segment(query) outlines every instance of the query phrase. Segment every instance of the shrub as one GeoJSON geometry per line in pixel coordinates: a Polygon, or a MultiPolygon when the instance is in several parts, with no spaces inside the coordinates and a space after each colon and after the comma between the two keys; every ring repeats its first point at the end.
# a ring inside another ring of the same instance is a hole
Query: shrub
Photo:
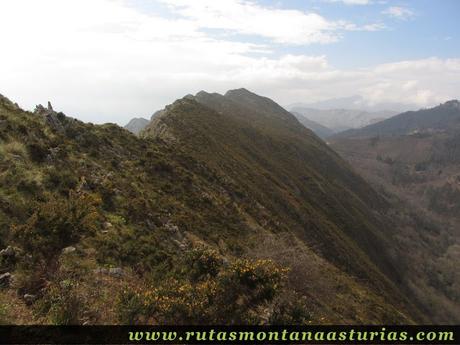
{"type": "Polygon", "coordinates": [[[305,324],[312,321],[312,316],[309,309],[308,301],[305,296],[300,297],[296,293],[288,292],[284,292],[276,302],[274,306],[272,315],[271,315],[269,320],[270,324],[281,325],[298,325],[305,324]]]}
{"type": "Polygon", "coordinates": [[[118,296],[116,302],[116,310],[119,322],[122,324],[132,325],[137,323],[141,321],[140,318],[144,313],[144,304],[140,297],[139,293],[134,291],[131,289],[124,289],[118,296]]]}
{"type": "Polygon", "coordinates": [[[19,191],[31,194],[37,194],[41,192],[43,188],[42,179],[42,175],[39,173],[32,170],[23,170],[20,176],[18,173],[17,178],[18,176],[19,180],[17,184],[17,187],[19,191]]]}
{"type": "Polygon", "coordinates": [[[34,142],[27,145],[27,150],[32,161],[37,162],[35,163],[40,163],[44,162],[48,154],[48,150],[46,146],[42,143],[38,142],[34,142]]]}
{"type": "Polygon", "coordinates": [[[192,280],[197,280],[203,277],[215,277],[218,273],[223,263],[223,260],[215,250],[206,248],[196,248],[187,253],[186,259],[189,264],[190,269],[190,273],[192,280]]]}
{"type": "Polygon", "coordinates": [[[53,168],[48,171],[48,176],[46,180],[49,188],[57,189],[64,194],[68,193],[71,190],[76,188],[78,184],[78,178],[73,174],[71,172],[56,168],[53,168]]]}
{"type": "Polygon", "coordinates": [[[221,291],[218,297],[218,301],[220,313],[231,319],[224,319],[219,321],[235,323],[258,323],[262,321],[258,315],[254,315],[253,311],[273,300],[276,295],[281,291],[281,284],[285,277],[286,270],[278,268],[271,260],[260,260],[252,261],[245,259],[239,259],[234,262],[225,270],[219,276],[221,291]]]}
{"type": "Polygon", "coordinates": [[[33,256],[35,262],[43,264],[47,267],[58,256],[63,248],[75,243],[83,236],[94,233],[97,228],[100,221],[100,216],[96,207],[100,204],[100,199],[94,195],[71,192],[68,198],[54,199],[42,204],[39,204],[35,211],[25,223],[26,224],[12,226],[12,232],[14,237],[23,250],[33,256]]]}
{"type": "MultiPolygon", "coordinates": [[[[191,252],[186,257],[194,268],[191,272],[196,273],[205,267],[218,268],[215,274],[200,274],[200,281],[180,280],[171,278],[153,287],[135,292],[124,289],[118,299],[118,308],[121,322],[152,322],[164,324],[234,324],[259,323],[268,321],[257,311],[272,301],[280,290],[285,271],[279,268],[272,262],[268,260],[236,260],[228,265],[216,265],[220,260],[212,250],[197,249],[191,252]],[[127,316],[121,315],[124,310],[127,316]]],[[[192,275],[193,280],[197,275],[192,275]]]]}
{"type": "Polygon", "coordinates": [[[52,324],[61,325],[66,325],[79,324],[83,313],[83,304],[80,297],[78,295],[77,288],[78,284],[70,279],[66,279],[59,282],[54,282],[47,287],[45,294],[40,302],[41,306],[40,307],[41,311],[45,313],[52,324]]]}

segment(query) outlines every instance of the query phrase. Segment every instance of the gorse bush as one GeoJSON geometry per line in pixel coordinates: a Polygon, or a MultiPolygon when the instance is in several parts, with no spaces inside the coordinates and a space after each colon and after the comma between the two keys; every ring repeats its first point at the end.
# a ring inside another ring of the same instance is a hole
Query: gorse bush
{"type": "Polygon", "coordinates": [[[186,260],[190,263],[189,268],[190,269],[189,273],[191,276],[192,280],[197,280],[203,277],[214,277],[218,274],[220,269],[223,264],[223,260],[216,251],[211,249],[205,248],[196,248],[187,253],[186,260]]]}
{"type": "Polygon", "coordinates": [[[75,243],[84,236],[90,235],[96,231],[100,223],[100,215],[97,208],[100,203],[100,199],[96,196],[90,194],[71,191],[68,198],[59,198],[53,199],[45,203],[39,204],[33,213],[25,223],[21,225],[14,225],[11,230],[16,241],[22,248],[27,253],[32,256],[35,262],[48,266],[53,262],[60,253],[63,248],[75,243]]]}
{"type": "Polygon", "coordinates": [[[186,257],[189,263],[190,280],[179,280],[175,278],[171,278],[159,285],[134,291],[130,289],[124,289],[118,298],[118,306],[120,322],[139,323],[152,323],[169,324],[173,323],[192,324],[214,324],[223,323],[227,324],[256,323],[266,322],[268,318],[264,318],[257,310],[271,302],[280,291],[286,271],[278,267],[269,260],[254,260],[239,259],[227,265],[223,265],[222,260],[215,251],[207,249],[197,249],[190,252],[186,257]],[[211,274],[206,273],[206,267],[211,269],[211,274]]]}
{"type": "Polygon", "coordinates": [[[295,325],[304,324],[311,322],[312,316],[310,309],[311,307],[308,302],[309,302],[305,296],[300,296],[293,292],[288,292],[286,291],[280,296],[274,304],[273,311],[270,316],[269,323],[277,325],[295,325]]]}

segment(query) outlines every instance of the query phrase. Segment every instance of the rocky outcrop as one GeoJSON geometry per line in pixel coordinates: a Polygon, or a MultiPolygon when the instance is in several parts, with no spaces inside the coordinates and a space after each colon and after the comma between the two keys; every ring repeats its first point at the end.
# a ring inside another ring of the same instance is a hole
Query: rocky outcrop
{"type": "Polygon", "coordinates": [[[40,104],[35,107],[34,113],[36,114],[44,117],[48,126],[49,126],[55,131],[60,133],[64,133],[65,131],[64,125],[62,124],[61,119],[65,118],[65,115],[62,113],[58,113],[54,111],[52,106],[50,102],[48,100],[48,104],[47,108],[40,104]]]}

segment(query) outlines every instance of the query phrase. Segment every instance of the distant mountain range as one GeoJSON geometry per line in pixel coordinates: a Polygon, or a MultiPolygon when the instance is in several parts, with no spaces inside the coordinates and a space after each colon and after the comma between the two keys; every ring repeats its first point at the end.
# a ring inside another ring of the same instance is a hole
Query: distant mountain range
{"type": "Polygon", "coordinates": [[[435,107],[427,109],[423,109],[418,111],[408,111],[380,122],[358,129],[354,129],[340,133],[339,137],[357,137],[380,136],[395,136],[420,133],[426,132],[441,131],[456,129],[460,128],[460,103],[456,100],[452,100],[435,107]]]}
{"type": "Polygon", "coordinates": [[[384,112],[389,111],[394,113],[398,113],[412,109],[416,109],[417,105],[408,103],[384,102],[377,103],[371,102],[360,96],[355,95],[355,96],[339,98],[334,98],[316,102],[308,103],[296,103],[288,105],[286,108],[290,110],[297,108],[309,108],[321,110],[343,109],[364,111],[369,112],[384,112]]]}
{"type": "Polygon", "coordinates": [[[312,120],[297,112],[294,111],[290,112],[298,119],[300,123],[302,123],[305,127],[310,129],[317,135],[321,138],[324,139],[333,135],[337,132],[320,124],[312,120]]]}
{"type": "Polygon", "coordinates": [[[415,105],[396,103],[386,103],[370,104],[363,98],[359,96],[353,96],[351,97],[330,99],[318,102],[310,103],[298,103],[292,104],[287,107],[294,114],[301,115],[304,122],[308,125],[308,121],[304,120],[314,121],[309,125],[319,129],[317,133],[320,137],[325,138],[331,135],[330,131],[337,133],[351,129],[359,128],[381,121],[404,111],[415,108],[415,105]],[[324,131],[324,128],[318,127],[316,123],[330,130],[324,131]]]}
{"type": "Polygon", "coordinates": [[[335,133],[341,132],[349,129],[362,127],[386,119],[398,113],[394,111],[383,111],[371,112],[362,110],[348,109],[321,109],[301,107],[294,107],[290,111],[295,114],[299,114],[311,121],[313,121],[329,129],[335,133]]]}

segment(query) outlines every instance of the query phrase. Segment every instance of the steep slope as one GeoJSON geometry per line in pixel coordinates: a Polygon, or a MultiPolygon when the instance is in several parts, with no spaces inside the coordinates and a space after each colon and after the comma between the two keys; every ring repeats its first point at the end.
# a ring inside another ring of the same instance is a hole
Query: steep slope
{"type": "Polygon", "coordinates": [[[138,134],[148,125],[149,121],[149,120],[142,118],[132,118],[124,127],[124,128],[136,135],[138,134]]]}
{"type": "Polygon", "coordinates": [[[268,219],[260,221],[259,226],[274,233],[285,232],[291,233],[315,249],[323,257],[346,272],[371,282],[381,291],[392,290],[390,280],[379,272],[385,272],[394,282],[399,280],[398,271],[386,254],[387,241],[391,238],[393,229],[385,225],[382,219],[373,210],[385,210],[386,204],[363,180],[353,173],[345,163],[319,139],[297,121],[294,116],[269,99],[255,95],[245,90],[229,91],[225,96],[200,92],[194,97],[187,97],[166,108],[163,116],[156,118],[142,135],[158,137],[182,147],[199,160],[205,162],[234,184],[240,186],[252,200],[249,204],[254,205],[268,212],[268,219]]]}
{"type": "Polygon", "coordinates": [[[299,113],[295,112],[291,112],[299,121],[302,124],[307,128],[310,129],[317,135],[321,138],[324,139],[336,133],[332,130],[316,122],[311,120],[299,113]]]}
{"type": "MultiPolygon", "coordinates": [[[[436,107],[415,112],[404,113],[377,124],[353,131],[345,132],[329,139],[331,145],[377,188],[385,192],[389,198],[396,200],[404,212],[416,214],[425,219],[422,224],[416,224],[408,234],[407,229],[400,235],[419,243],[419,248],[412,251],[413,262],[426,262],[416,270],[418,275],[430,277],[424,289],[432,291],[430,299],[444,300],[445,309],[460,310],[459,299],[460,276],[456,268],[460,263],[460,201],[460,107],[458,101],[450,101],[436,107]]],[[[419,281],[420,286],[425,284],[419,281]]]]}

